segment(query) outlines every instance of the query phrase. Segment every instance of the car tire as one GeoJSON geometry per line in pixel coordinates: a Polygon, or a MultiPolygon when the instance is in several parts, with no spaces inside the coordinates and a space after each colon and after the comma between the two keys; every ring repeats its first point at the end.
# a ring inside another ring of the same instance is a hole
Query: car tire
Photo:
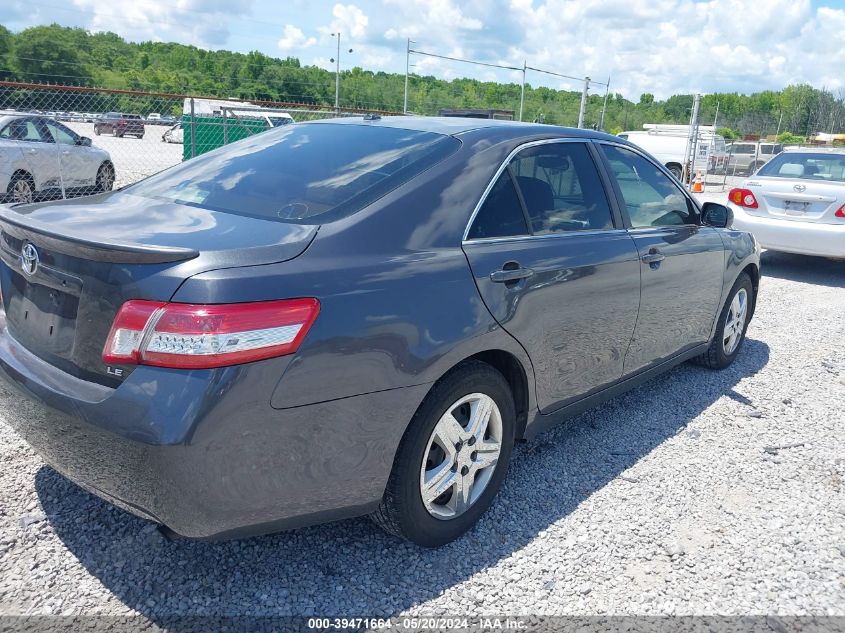
{"type": "Polygon", "coordinates": [[[20,172],[13,175],[7,188],[7,199],[10,204],[35,202],[36,193],[35,185],[32,178],[29,174],[20,172]]]}
{"type": "Polygon", "coordinates": [[[754,310],[755,300],[753,284],[748,274],[742,272],[736,281],[720,314],[715,334],[706,352],[692,360],[699,364],[715,370],[726,368],[732,364],[742,347],[749,322],[754,310]],[[742,307],[742,322],[737,325],[730,325],[736,322],[736,314],[740,304],[742,307]]]}
{"type": "Polygon", "coordinates": [[[760,162],[753,162],[749,167],[746,175],[750,176],[754,174],[759,169],[763,166],[764,163],[760,162]]]}
{"type": "Polygon", "coordinates": [[[478,361],[471,361],[461,365],[445,376],[435,385],[418,409],[400,443],[380,507],[371,517],[385,531],[424,547],[439,547],[461,536],[475,524],[490,506],[507,473],[514,441],[515,411],[511,389],[502,374],[488,364],[478,361]],[[437,490],[442,494],[426,503],[422,498],[426,470],[443,472],[445,476],[437,490]],[[457,420],[462,430],[452,457],[441,448],[443,438],[447,436],[449,445],[457,437],[448,431],[458,429],[447,421],[457,420]],[[474,418],[469,413],[484,411],[489,410],[488,421],[476,427],[476,433],[471,433],[474,418]],[[495,455],[495,463],[485,468],[475,469],[495,455]],[[467,496],[476,498],[462,498],[459,489],[467,490],[467,496]],[[452,505],[454,516],[446,516],[452,505]],[[446,418],[451,411],[455,417],[446,418]],[[479,447],[486,447],[479,451],[472,450],[479,447]]]}
{"type": "Polygon", "coordinates": [[[95,126],[94,127],[94,134],[97,136],[101,135],[101,131],[99,127],[95,126]]]}
{"type": "Polygon", "coordinates": [[[98,170],[95,183],[95,188],[96,192],[100,193],[113,190],[115,178],[115,171],[113,165],[105,161],[98,170]]]}

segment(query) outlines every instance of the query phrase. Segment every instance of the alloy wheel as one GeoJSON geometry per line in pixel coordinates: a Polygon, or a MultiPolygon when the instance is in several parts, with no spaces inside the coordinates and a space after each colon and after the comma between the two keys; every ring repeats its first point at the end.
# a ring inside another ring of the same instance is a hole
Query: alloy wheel
{"type": "Polygon", "coordinates": [[[425,450],[420,472],[420,493],[426,510],[435,518],[447,520],[463,514],[477,501],[489,483],[497,465],[502,446],[503,432],[502,415],[494,400],[486,394],[474,393],[463,397],[450,406],[436,424],[425,450]]]}
{"type": "Polygon", "coordinates": [[[103,165],[98,173],[97,182],[98,190],[102,192],[111,191],[113,187],[115,178],[114,169],[107,165],[103,165]]]}
{"type": "Polygon", "coordinates": [[[745,288],[740,288],[732,300],[726,319],[723,334],[723,347],[725,355],[730,355],[735,351],[739,344],[743,334],[747,313],[748,294],[745,288]]]}
{"type": "Polygon", "coordinates": [[[25,179],[21,178],[14,183],[12,190],[12,198],[15,203],[29,203],[33,201],[33,190],[29,181],[25,179]]]}

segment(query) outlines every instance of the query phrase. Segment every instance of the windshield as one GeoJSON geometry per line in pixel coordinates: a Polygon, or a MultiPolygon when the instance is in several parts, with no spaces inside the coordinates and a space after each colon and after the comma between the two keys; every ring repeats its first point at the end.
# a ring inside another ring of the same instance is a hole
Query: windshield
{"type": "Polygon", "coordinates": [[[787,152],[779,154],[771,160],[758,172],[758,176],[763,176],[845,182],[845,153],[840,154],[787,152]]]}
{"type": "Polygon", "coordinates": [[[158,174],[125,189],[132,194],[246,216],[297,223],[321,223],[354,213],[452,153],[461,145],[456,138],[433,133],[367,125],[314,123],[281,126],[220,148],[158,174]]]}

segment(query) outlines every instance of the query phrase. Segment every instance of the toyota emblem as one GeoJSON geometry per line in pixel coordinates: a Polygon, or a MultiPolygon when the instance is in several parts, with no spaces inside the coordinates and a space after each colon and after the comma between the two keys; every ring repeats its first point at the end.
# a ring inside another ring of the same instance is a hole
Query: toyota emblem
{"type": "Polygon", "coordinates": [[[40,261],[39,255],[37,249],[32,243],[25,242],[21,250],[20,262],[22,271],[28,276],[34,275],[38,269],[40,261]]]}
{"type": "Polygon", "coordinates": [[[803,192],[806,190],[806,186],[802,184],[797,184],[792,188],[797,192],[803,192]]]}

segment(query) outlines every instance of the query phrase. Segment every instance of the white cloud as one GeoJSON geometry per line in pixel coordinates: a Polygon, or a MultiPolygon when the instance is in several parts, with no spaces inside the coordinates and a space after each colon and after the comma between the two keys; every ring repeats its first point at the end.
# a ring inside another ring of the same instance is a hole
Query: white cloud
{"type": "Polygon", "coordinates": [[[99,0],[73,0],[73,4],[84,13],[90,15],[86,27],[93,31],[111,31],[135,41],[146,39],[156,41],[175,41],[207,47],[220,47],[228,41],[230,35],[227,24],[231,21],[231,15],[245,15],[251,12],[253,0],[179,0],[175,2],[166,0],[134,0],[130,2],[112,3],[104,3],[99,0]]]}
{"type": "Polygon", "coordinates": [[[280,38],[277,44],[279,49],[286,51],[290,51],[301,50],[315,45],[317,41],[315,37],[306,37],[301,29],[288,23],[284,28],[282,38],[280,38]]]}
{"type": "Polygon", "coordinates": [[[369,23],[369,18],[359,7],[353,4],[345,5],[338,3],[333,6],[332,13],[333,19],[330,25],[321,27],[319,31],[325,34],[340,32],[343,37],[354,39],[363,39],[366,35],[366,30],[369,23]]]}

